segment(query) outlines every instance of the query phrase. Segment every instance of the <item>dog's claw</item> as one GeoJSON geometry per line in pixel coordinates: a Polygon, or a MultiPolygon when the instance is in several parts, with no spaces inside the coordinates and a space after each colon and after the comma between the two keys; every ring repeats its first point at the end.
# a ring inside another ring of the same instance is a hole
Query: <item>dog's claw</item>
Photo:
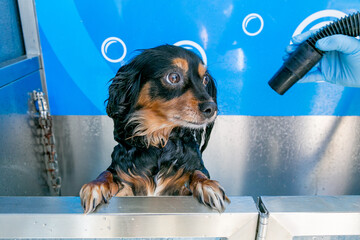
{"type": "Polygon", "coordinates": [[[110,189],[107,183],[105,182],[98,181],[94,181],[84,185],[81,189],[80,192],[81,204],[83,207],[85,215],[86,214],[93,212],[96,208],[98,206],[103,203],[107,203],[110,199],[112,195],[111,194],[110,189]]]}
{"type": "Polygon", "coordinates": [[[216,181],[211,180],[207,179],[203,179],[203,180],[196,183],[195,187],[193,190],[193,195],[202,203],[213,209],[218,211],[220,213],[224,212],[225,208],[225,202],[230,203],[230,199],[226,196],[225,192],[218,182],[216,181]]]}
{"type": "Polygon", "coordinates": [[[103,196],[103,200],[106,205],[108,203],[107,199],[103,196]]]}

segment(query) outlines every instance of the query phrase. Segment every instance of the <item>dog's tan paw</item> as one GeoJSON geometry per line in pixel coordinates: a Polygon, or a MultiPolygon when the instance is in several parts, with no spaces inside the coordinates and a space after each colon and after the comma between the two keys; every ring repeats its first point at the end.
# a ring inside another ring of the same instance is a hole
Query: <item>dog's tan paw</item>
{"type": "Polygon", "coordinates": [[[111,189],[110,184],[106,182],[102,182],[96,180],[84,185],[83,186],[80,191],[80,193],[81,203],[84,209],[84,213],[88,214],[89,213],[93,212],[96,208],[96,207],[102,203],[106,203],[110,200],[113,195],[111,189]]]}
{"type": "Polygon", "coordinates": [[[197,198],[200,202],[216,210],[221,213],[225,210],[225,202],[230,203],[229,199],[226,195],[224,190],[217,181],[212,180],[208,179],[201,179],[196,183],[194,184],[193,189],[193,196],[197,198]]]}

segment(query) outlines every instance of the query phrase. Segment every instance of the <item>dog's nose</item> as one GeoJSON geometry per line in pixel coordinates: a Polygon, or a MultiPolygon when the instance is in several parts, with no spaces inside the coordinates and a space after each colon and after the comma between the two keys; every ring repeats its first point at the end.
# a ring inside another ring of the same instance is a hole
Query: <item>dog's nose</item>
{"type": "Polygon", "coordinates": [[[217,109],[217,107],[216,103],[212,102],[204,102],[199,104],[199,109],[206,118],[211,118],[215,113],[217,109]]]}

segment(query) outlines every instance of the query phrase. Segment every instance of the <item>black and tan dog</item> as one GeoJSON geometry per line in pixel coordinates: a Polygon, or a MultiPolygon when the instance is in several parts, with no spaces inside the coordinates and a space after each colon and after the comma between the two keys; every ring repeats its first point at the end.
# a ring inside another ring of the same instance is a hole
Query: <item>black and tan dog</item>
{"type": "Polygon", "coordinates": [[[207,145],[217,113],[216,94],[215,82],[198,56],[192,52],[183,48],[169,45],[164,45],[154,48],[145,50],[128,64],[120,68],[109,88],[109,97],[107,101],[107,112],[114,122],[114,137],[118,144],[114,149],[112,155],[112,162],[109,168],[99,175],[97,179],[83,186],[80,192],[81,201],[86,213],[92,212],[99,204],[108,202],[112,196],[149,196],[172,195],[193,195],[201,202],[212,208],[222,212],[228,199],[218,182],[210,179],[202,159],[202,153],[207,145]]]}

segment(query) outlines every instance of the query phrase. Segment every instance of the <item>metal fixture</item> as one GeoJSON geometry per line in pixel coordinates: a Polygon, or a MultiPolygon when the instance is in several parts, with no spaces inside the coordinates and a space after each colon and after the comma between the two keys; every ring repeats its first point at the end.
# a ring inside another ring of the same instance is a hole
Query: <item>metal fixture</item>
{"type": "Polygon", "coordinates": [[[38,92],[34,90],[32,93],[32,98],[35,104],[38,115],[36,118],[40,129],[40,135],[41,143],[43,146],[43,152],[44,160],[47,176],[47,182],[49,186],[52,195],[60,195],[61,185],[61,177],[60,177],[56,151],[55,144],[55,139],[53,131],[53,121],[48,108],[43,92],[38,92]]]}

